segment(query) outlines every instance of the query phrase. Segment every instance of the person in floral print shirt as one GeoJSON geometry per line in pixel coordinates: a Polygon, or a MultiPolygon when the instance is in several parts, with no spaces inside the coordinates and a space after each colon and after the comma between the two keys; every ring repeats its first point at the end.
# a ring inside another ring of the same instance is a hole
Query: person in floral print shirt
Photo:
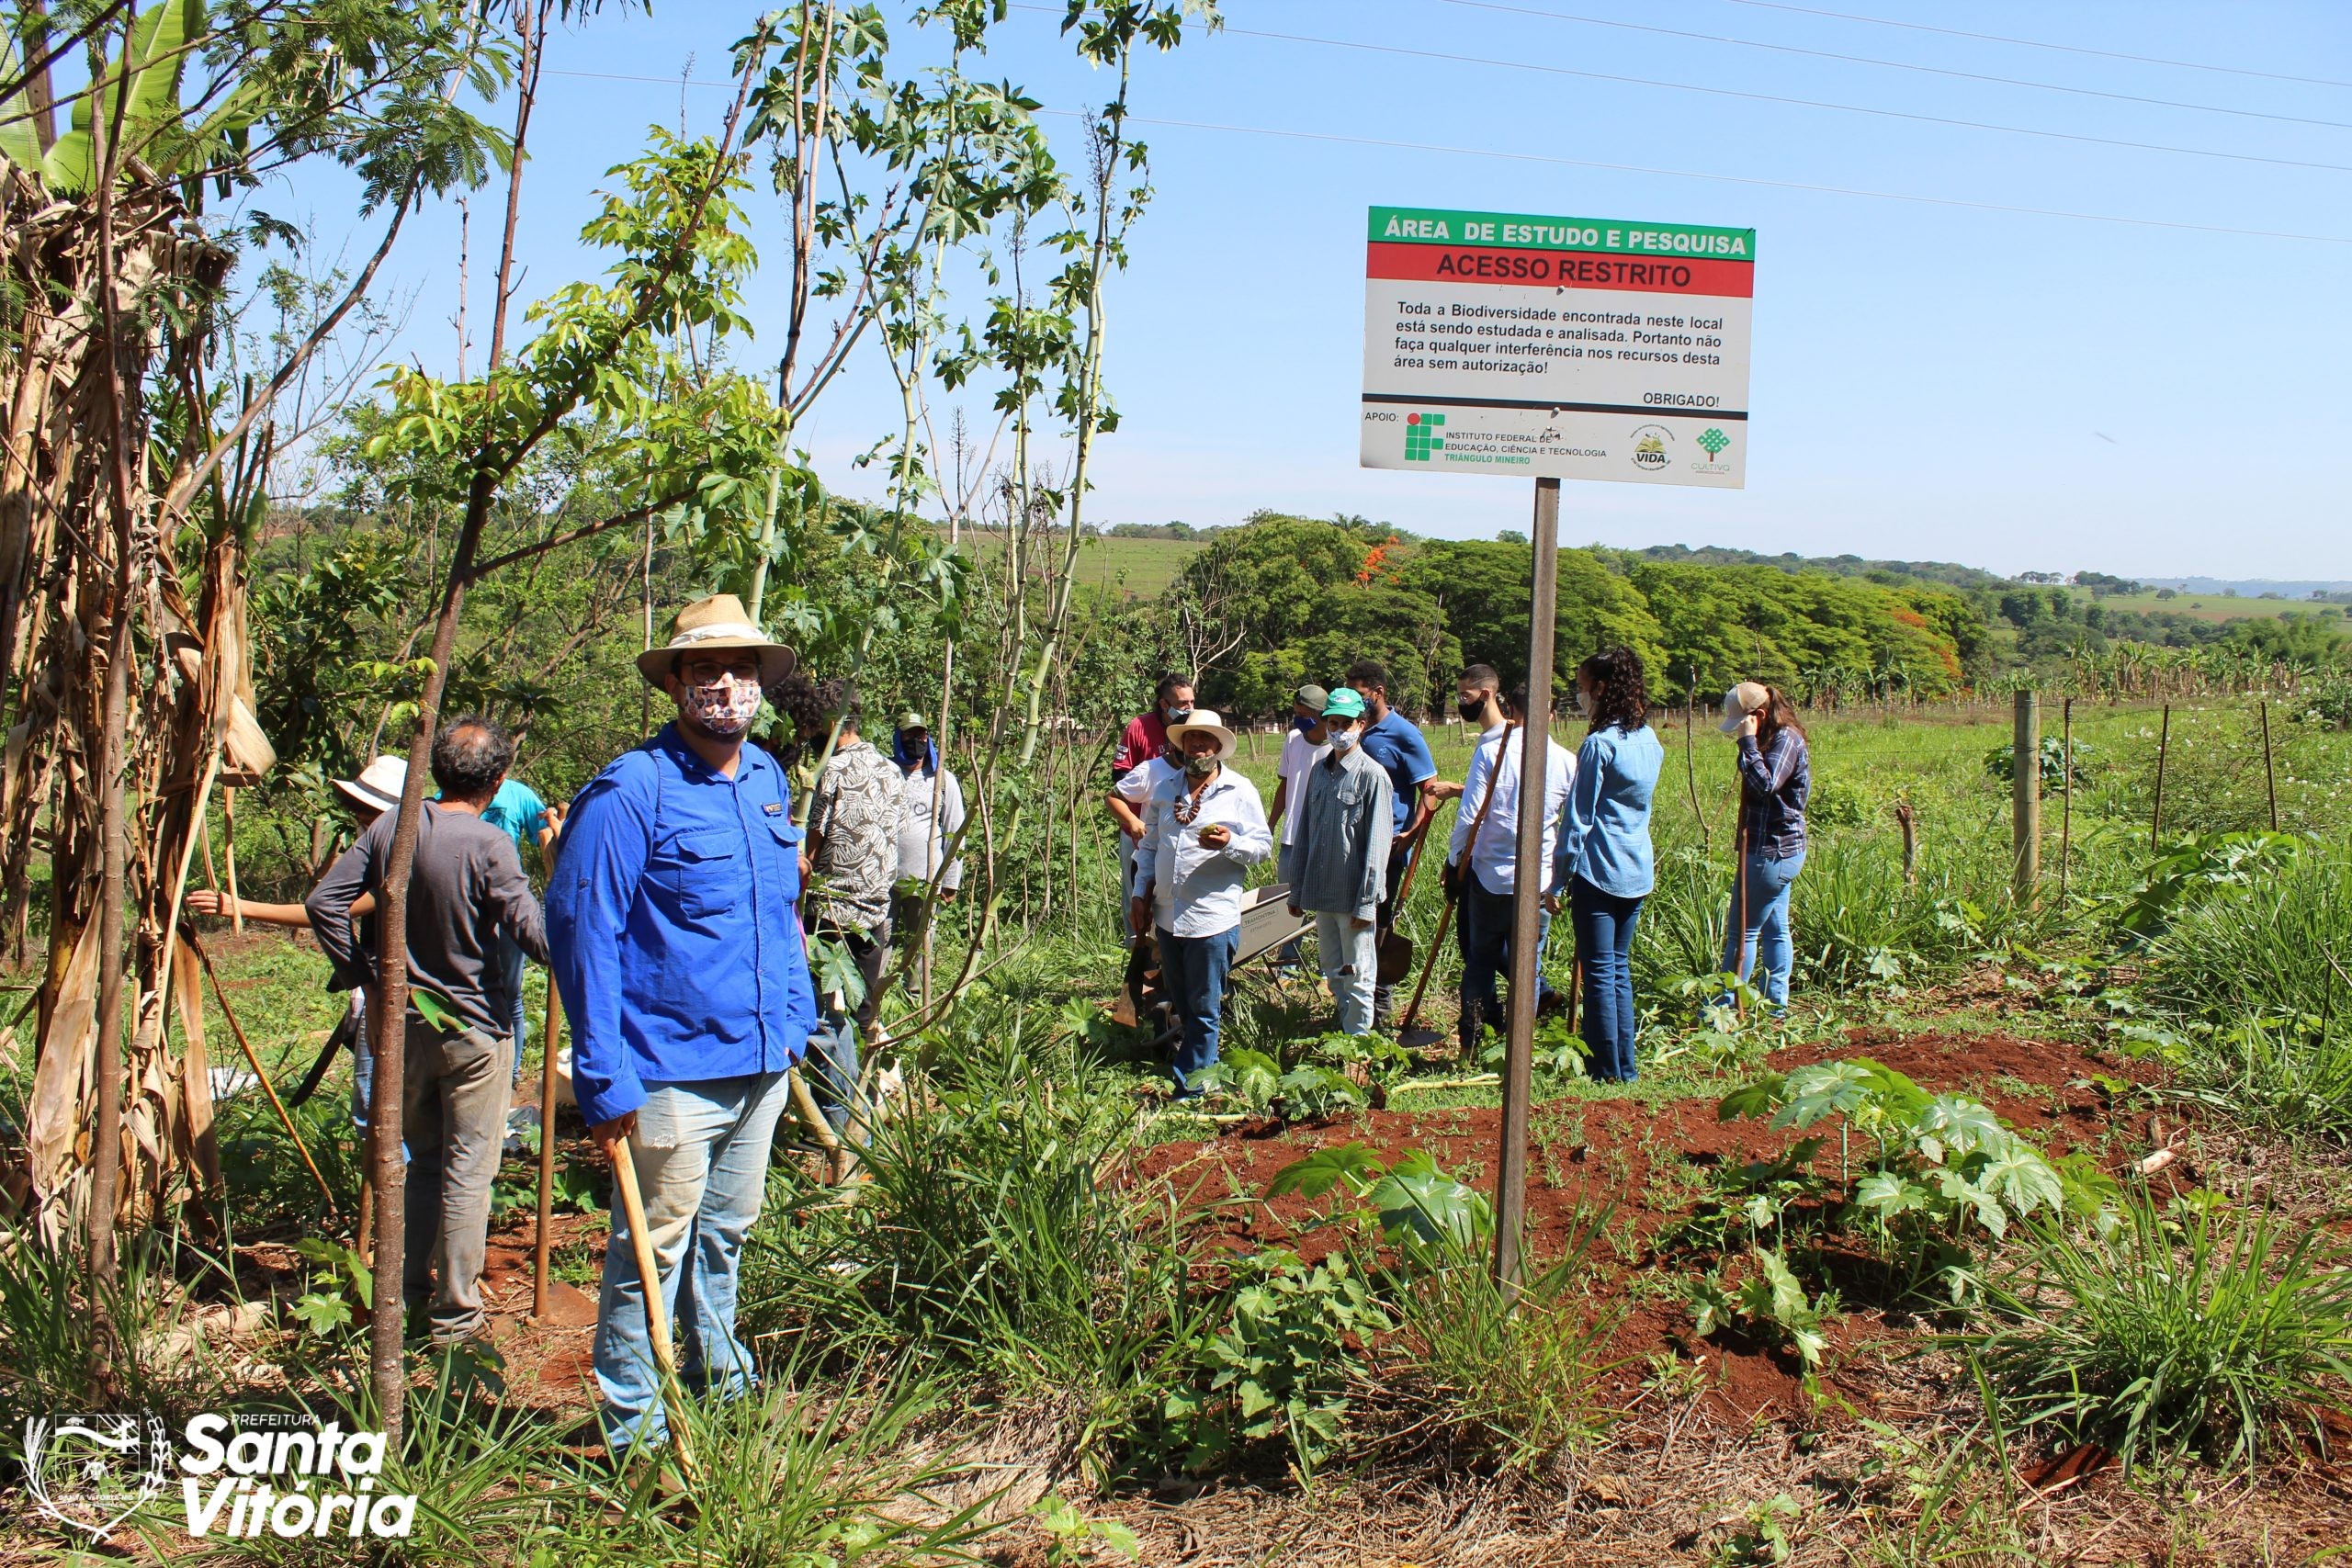
{"type": "Polygon", "coordinates": [[[891,761],[859,733],[863,711],[854,684],[842,678],[819,683],[817,699],[830,727],[838,723],[838,739],[813,786],[806,852],[810,882],[808,931],[812,941],[837,943],[847,951],[864,982],[864,996],[853,1005],[841,990],[823,988],[821,961],[818,964],[822,1017],[811,1039],[812,1091],[837,1131],[847,1126],[859,1077],[859,1036],[872,1032],[890,939],[890,895],[897,877],[901,781],[891,761]]]}

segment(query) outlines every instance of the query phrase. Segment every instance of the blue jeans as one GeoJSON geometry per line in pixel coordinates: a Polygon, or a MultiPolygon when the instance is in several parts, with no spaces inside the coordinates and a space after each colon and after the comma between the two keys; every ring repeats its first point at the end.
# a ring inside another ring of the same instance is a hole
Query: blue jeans
{"type": "Polygon", "coordinates": [[[1745,931],[1736,929],[1741,922],[1740,896],[1736,894],[1726,916],[1726,938],[1721,968],[1750,977],[1758,989],[1763,992],[1776,1013],[1786,1010],[1793,955],[1789,910],[1792,886],[1802,869],[1806,854],[1801,851],[1782,860],[1752,853],[1745,862],[1745,931]]]}
{"type": "MultiPolygon", "coordinates": [[[[755,1379],[751,1354],[734,1335],[741,1244],[759,1216],[775,1122],[789,1100],[789,1074],[778,1073],[650,1086],[629,1146],[677,1349],[681,1383],[686,1392],[738,1398],[755,1379]]],[[[626,1214],[616,1203],[605,1261],[593,1362],[601,1395],[600,1420],[608,1445],[617,1456],[634,1443],[656,1444],[666,1438],[666,1417],[648,1331],[643,1292],[626,1214]]]]}
{"type": "Polygon", "coordinates": [[[1171,1068],[1179,1097],[1190,1097],[1192,1077],[1216,1062],[1222,1004],[1227,974],[1238,953],[1238,926],[1204,937],[1179,937],[1164,927],[1155,932],[1163,979],[1182,1029],[1171,1068]]]}
{"type": "Polygon", "coordinates": [[[1502,1029],[1505,1021],[1498,1002],[1497,978],[1508,970],[1515,912],[1515,898],[1487,890],[1473,870],[1464,874],[1459,898],[1457,923],[1464,964],[1460,996],[1459,1036],[1466,1062],[1474,1060],[1482,1026],[1502,1029]]]}
{"type": "Polygon", "coordinates": [[[1630,971],[1630,955],[1643,899],[1608,895],[1579,875],[1570,888],[1569,912],[1583,969],[1584,1008],[1582,1036],[1590,1048],[1590,1075],[1600,1081],[1632,1081],[1637,1077],[1635,1038],[1638,1025],[1630,971]]]}
{"type": "Polygon", "coordinates": [[[528,1034],[527,1017],[524,987],[526,956],[512,931],[502,931],[501,940],[507,975],[513,988],[513,1014],[511,1031],[514,1061],[512,1077],[513,1085],[520,1087],[523,1055],[528,1034]]]}
{"type": "Polygon", "coordinates": [[[812,1096],[837,1134],[847,1130],[861,1077],[860,1040],[875,1024],[889,949],[888,925],[871,932],[846,930],[828,921],[819,922],[815,934],[844,945],[859,970],[865,986],[865,998],[853,1009],[836,1005],[842,998],[831,992],[820,998],[820,1021],[809,1035],[808,1054],[803,1064],[812,1096]]]}

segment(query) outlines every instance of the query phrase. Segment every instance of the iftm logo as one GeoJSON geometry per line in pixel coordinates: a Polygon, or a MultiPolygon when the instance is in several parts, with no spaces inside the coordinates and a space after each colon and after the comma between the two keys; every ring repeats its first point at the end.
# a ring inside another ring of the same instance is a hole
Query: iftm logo
{"type": "MultiPolygon", "coordinates": [[[[416,1495],[376,1491],[384,1463],[385,1436],[379,1431],[345,1432],[333,1420],[322,1426],[307,1416],[272,1413],[234,1416],[208,1413],[190,1418],[182,1435],[186,1452],[177,1456],[187,1533],[194,1537],[407,1537],[413,1529],[416,1495]]],[[[25,1428],[28,1487],[41,1511],[103,1541],[115,1527],[167,1487],[174,1459],[162,1419],[146,1413],[29,1419],[25,1428]]]]}

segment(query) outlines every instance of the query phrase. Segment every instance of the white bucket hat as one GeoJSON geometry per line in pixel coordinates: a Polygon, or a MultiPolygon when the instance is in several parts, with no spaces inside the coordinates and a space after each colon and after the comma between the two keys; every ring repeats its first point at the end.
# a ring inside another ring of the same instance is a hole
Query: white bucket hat
{"type": "Polygon", "coordinates": [[[1186,721],[1168,729],[1168,749],[1170,753],[1181,754],[1183,739],[1189,732],[1199,731],[1214,735],[1220,744],[1216,756],[1221,761],[1232,758],[1238,748],[1237,734],[1224,723],[1220,714],[1213,710],[1194,708],[1186,721]]]}
{"type": "Polygon", "coordinates": [[[405,759],[381,755],[371,760],[355,780],[333,780],[334,786],[351,801],[364,807],[379,811],[389,811],[398,807],[407,775],[405,759]]]}
{"type": "Polygon", "coordinates": [[[744,649],[757,653],[762,687],[772,686],[796,668],[797,655],[790,648],[772,641],[753,625],[740,598],[732,594],[718,594],[690,604],[678,612],[668,645],[644,651],[635,661],[643,680],[659,688],[678,655],[693,652],[744,649]]]}

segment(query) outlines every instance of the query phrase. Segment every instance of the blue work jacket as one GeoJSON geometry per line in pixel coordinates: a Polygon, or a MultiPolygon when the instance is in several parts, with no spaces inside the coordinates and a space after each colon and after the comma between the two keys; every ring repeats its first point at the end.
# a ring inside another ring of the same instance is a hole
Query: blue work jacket
{"type": "Polygon", "coordinates": [[[650,1086],[785,1071],[799,1061],[818,1016],[797,911],[802,829],[791,823],[788,784],[777,761],[758,746],[745,745],[731,780],[710,767],[670,727],[611,763],[578,796],[563,827],[546,902],[551,967],[572,1027],[574,1085],[582,1115],[593,1126],[639,1108],[650,1086]]]}

